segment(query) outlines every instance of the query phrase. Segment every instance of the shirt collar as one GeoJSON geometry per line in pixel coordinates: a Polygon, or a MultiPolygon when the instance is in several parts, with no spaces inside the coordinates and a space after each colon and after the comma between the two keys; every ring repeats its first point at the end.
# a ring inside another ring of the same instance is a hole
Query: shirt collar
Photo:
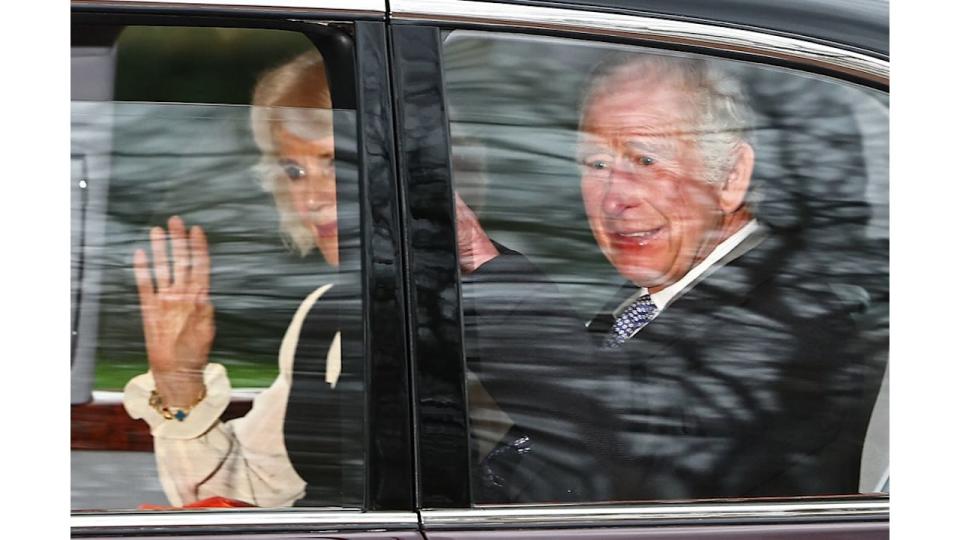
{"type": "MultiPolygon", "coordinates": [[[[724,258],[752,235],[761,229],[759,223],[753,219],[715,247],[709,255],[685,274],[682,278],[671,285],[655,293],[650,294],[651,299],[659,311],[663,310],[675,299],[701,279],[706,277],[716,266],[717,262],[724,258]]],[[[641,296],[648,293],[646,287],[639,289],[636,293],[619,305],[613,315],[617,316],[627,307],[634,302],[641,296]]]]}

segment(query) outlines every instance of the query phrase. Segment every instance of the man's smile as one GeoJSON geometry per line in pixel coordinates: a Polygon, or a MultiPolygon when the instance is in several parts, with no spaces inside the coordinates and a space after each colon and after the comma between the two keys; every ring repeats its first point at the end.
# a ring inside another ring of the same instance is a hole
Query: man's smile
{"type": "Polygon", "coordinates": [[[636,228],[613,231],[610,236],[615,245],[619,247],[644,246],[660,238],[664,230],[662,226],[650,228],[636,228]]]}

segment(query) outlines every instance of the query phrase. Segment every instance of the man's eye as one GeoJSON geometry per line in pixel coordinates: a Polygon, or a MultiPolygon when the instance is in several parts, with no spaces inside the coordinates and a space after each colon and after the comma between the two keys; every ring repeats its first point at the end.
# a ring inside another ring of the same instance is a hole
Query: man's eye
{"type": "Polygon", "coordinates": [[[290,180],[298,180],[306,176],[306,172],[304,168],[299,165],[287,163],[282,165],[284,172],[290,180]]]}
{"type": "Polygon", "coordinates": [[[657,161],[655,159],[646,155],[642,155],[637,157],[634,161],[640,165],[644,166],[644,167],[652,165],[657,161]]]}
{"type": "Polygon", "coordinates": [[[606,170],[610,168],[610,160],[603,158],[588,158],[583,160],[583,165],[588,168],[594,170],[600,171],[601,170],[606,170]]]}

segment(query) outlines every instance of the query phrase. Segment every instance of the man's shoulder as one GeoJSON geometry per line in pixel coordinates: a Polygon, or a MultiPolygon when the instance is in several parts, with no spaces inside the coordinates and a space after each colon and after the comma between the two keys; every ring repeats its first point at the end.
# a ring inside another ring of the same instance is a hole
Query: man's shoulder
{"type": "Polygon", "coordinates": [[[650,331],[693,339],[712,340],[713,344],[748,339],[768,338],[794,342],[816,332],[825,337],[852,330],[853,316],[864,309],[871,300],[870,293],[843,274],[834,271],[828,258],[812,256],[802,241],[784,234],[766,233],[764,238],[747,252],[715,268],[704,278],[670,305],[651,327],[650,331]]]}

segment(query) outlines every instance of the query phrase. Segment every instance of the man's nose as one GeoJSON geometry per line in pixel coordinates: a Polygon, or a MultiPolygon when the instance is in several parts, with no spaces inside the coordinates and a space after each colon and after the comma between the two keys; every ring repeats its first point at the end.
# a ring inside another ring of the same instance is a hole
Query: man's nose
{"type": "Polygon", "coordinates": [[[635,173],[627,160],[619,159],[612,165],[612,169],[602,201],[602,211],[609,216],[618,216],[625,210],[636,203],[637,192],[640,188],[636,180],[635,173]]]}

